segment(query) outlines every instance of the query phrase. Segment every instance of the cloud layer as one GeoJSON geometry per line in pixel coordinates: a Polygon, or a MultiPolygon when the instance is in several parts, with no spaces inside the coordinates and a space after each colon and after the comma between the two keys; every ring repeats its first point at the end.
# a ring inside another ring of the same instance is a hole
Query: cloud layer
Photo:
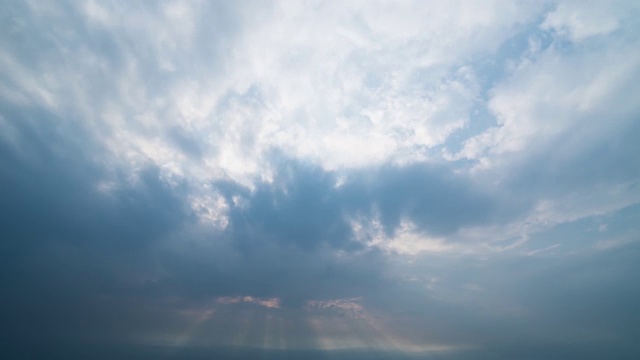
{"type": "Polygon", "coordinates": [[[638,355],[640,287],[636,283],[640,213],[640,103],[640,7],[631,1],[593,2],[458,1],[244,2],[167,1],[157,2],[9,2],[0,13],[0,326],[0,353],[12,358],[42,358],[52,352],[79,359],[100,352],[107,358],[201,358],[209,356],[323,358],[327,356],[471,358],[630,358],[638,355]]]}

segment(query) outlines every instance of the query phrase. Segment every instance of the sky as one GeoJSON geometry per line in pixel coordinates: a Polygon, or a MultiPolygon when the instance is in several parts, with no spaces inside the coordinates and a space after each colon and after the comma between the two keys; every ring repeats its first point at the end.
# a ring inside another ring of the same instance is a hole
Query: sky
{"type": "Polygon", "coordinates": [[[0,5],[0,357],[8,359],[224,359],[635,359],[640,357],[640,133],[640,2],[613,1],[363,1],[7,1],[0,5]]]}

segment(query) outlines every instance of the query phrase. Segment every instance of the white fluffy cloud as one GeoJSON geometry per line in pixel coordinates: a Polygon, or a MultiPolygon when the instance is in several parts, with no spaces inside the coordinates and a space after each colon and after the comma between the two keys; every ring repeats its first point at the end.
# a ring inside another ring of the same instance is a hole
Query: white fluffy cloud
{"type": "Polygon", "coordinates": [[[22,96],[65,113],[71,112],[83,122],[93,122],[116,156],[135,165],[149,160],[174,175],[205,179],[228,177],[247,183],[268,173],[268,152],[282,150],[289,156],[312,161],[328,169],[359,167],[391,161],[412,162],[428,159],[432,148],[445,142],[452,133],[464,127],[481,89],[472,67],[474,59],[490,56],[502,42],[515,34],[520,26],[536,17],[538,6],[509,2],[478,4],[474,2],[407,2],[399,5],[382,2],[366,3],[279,2],[267,5],[244,4],[240,9],[229,10],[196,2],[178,2],[129,7],[115,3],[77,3],[75,22],[69,22],[63,9],[53,5],[31,4],[36,21],[45,18],[56,25],[51,29],[43,28],[34,40],[51,49],[51,54],[37,60],[37,65],[26,68],[7,53],[3,62],[23,94],[4,92],[15,98],[22,96]],[[166,133],[175,130],[200,150],[201,159],[192,162],[166,133]],[[227,30],[221,14],[233,17],[227,30]],[[228,37],[213,37],[224,30],[228,37]]]}

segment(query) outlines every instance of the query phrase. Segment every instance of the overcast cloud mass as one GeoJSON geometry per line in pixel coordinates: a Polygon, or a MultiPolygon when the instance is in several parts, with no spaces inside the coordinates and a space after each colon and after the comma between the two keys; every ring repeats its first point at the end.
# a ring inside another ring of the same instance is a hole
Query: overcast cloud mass
{"type": "Polygon", "coordinates": [[[4,359],[404,359],[639,359],[640,351],[640,1],[623,1],[21,1],[7,0],[0,5],[0,356],[4,359]]]}

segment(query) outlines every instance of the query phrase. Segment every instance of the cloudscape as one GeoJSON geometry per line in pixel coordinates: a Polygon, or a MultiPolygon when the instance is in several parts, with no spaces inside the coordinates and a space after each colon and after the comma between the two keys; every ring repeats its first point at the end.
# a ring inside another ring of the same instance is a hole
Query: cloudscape
{"type": "Polygon", "coordinates": [[[27,1],[7,0],[0,7],[0,358],[12,359],[640,359],[640,62],[640,1],[590,1],[376,1],[27,1]]]}

